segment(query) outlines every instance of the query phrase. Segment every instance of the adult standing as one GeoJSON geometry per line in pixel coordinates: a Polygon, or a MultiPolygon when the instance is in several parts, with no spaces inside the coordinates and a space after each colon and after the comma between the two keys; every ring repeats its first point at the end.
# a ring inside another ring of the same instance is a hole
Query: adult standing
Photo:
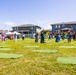
{"type": "Polygon", "coordinates": [[[76,41],[76,33],[73,33],[73,40],[76,41]]]}
{"type": "Polygon", "coordinates": [[[51,34],[49,32],[48,36],[48,39],[51,39],[51,34]]]}
{"type": "Polygon", "coordinates": [[[44,41],[45,33],[44,35],[44,30],[42,30],[41,33],[41,43],[45,43],[44,41]]]}
{"type": "Polygon", "coordinates": [[[35,42],[38,42],[38,33],[36,31],[35,36],[35,42]]]}
{"type": "Polygon", "coordinates": [[[61,38],[60,34],[57,33],[56,36],[56,42],[59,42],[60,40],[60,36],[61,38]]]}
{"type": "Polygon", "coordinates": [[[14,36],[14,40],[16,43],[17,39],[17,36],[15,32],[14,36]]]}
{"type": "Polygon", "coordinates": [[[71,42],[72,34],[73,33],[69,31],[67,36],[68,42],[69,44],[71,42]]]}
{"type": "Polygon", "coordinates": [[[22,34],[22,40],[24,40],[25,36],[25,34],[22,34]]]}
{"type": "Polygon", "coordinates": [[[64,33],[63,32],[62,37],[63,40],[66,39],[66,34],[64,33]]]}

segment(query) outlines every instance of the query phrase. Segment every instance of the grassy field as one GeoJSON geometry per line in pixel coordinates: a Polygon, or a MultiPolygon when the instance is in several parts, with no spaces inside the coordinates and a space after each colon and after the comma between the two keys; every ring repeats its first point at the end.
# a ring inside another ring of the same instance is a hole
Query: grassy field
{"type": "Polygon", "coordinates": [[[25,56],[15,59],[0,59],[0,75],[76,75],[76,65],[72,64],[61,64],[57,63],[56,58],[57,60],[57,57],[63,56],[76,57],[76,48],[59,48],[59,46],[76,46],[76,41],[71,40],[73,41],[72,42],[68,44],[67,41],[67,40],[62,41],[64,40],[62,40],[58,43],[55,42],[55,39],[50,40],[46,39],[45,41],[47,42],[43,44],[40,44],[40,41],[37,43],[34,42],[34,39],[25,38],[24,42],[22,39],[18,39],[17,42],[15,42],[12,40],[8,40],[4,42],[0,41],[0,46],[12,48],[16,49],[14,50],[0,50],[0,53],[13,53],[18,54],[22,54],[25,56]],[[49,50],[47,49],[52,50],[58,50],[58,53],[37,53],[31,51],[35,50],[49,50]],[[26,46],[38,46],[40,47],[33,48],[23,47],[26,46]]]}

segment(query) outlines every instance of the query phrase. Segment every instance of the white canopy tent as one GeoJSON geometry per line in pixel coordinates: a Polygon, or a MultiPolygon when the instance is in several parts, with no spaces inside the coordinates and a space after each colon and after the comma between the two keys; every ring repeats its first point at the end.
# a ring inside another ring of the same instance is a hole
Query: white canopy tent
{"type": "Polygon", "coordinates": [[[12,35],[14,33],[10,32],[7,32],[6,35],[12,35]]]}
{"type": "Polygon", "coordinates": [[[15,31],[16,32],[7,32],[6,35],[12,35],[13,34],[20,35],[20,33],[19,33],[15,31]]]}
{"type": "Polygon", "coordinates": [[[14,30],[13,34],[20,35],[20,33],[19,33],[15,31],[14,30]]]}

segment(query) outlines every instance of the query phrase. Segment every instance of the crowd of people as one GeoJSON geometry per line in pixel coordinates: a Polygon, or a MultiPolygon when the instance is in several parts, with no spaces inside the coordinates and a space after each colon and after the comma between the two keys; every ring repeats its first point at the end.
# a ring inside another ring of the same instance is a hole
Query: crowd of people
{"type": "MultiPolygon", "coordinates": [[[[69,44],[70,43],[72,38],[75,42],[76,38],[76,33],[74,32],[68,31],[67,35],[64,31],[62,34],[58,32],[54,33],[56,34],[50,33],[49,33],[47,37],[48,39],[55,38],[55,42],[59,42],[61,40],[59,39],[64,39],[62,40],[67,39],[69,44]]],[[[46,35],[44,31],[43,29],[40,33],[36,32],[34,36],[36,44],[38,41],[38,39],[40,39],[40,43],[45,43],[45,39],[46,35]]],[[[18,37],[16,34],[13,34],[8,37],[10,40],[14,39],[15,43],[17,41],[18,37]]],[[[4,34],[3,33],[0,37],[1,40],[4,41],[6,40],[6,38],[4,34]]],[[[25,38],[25,34],[22,34],[21,36],[23,41],[25,38]]]]}
{"type": "Polygon", "coordinates": [[[70,43],[72,38],[75,42],[76,38],[76,33],[74,32],[68,31],[67,35],[66,33],[65,35],[64,31],[62,35],[58,33],[56,34],[55,39],[56,37],[56,42],[59,42],[62,37],[63,40],[66,39],[68,40],[68,43],[70,43]]]}
{"type": "MultiPolygon", "coordinates": [[[[62,39],[64,39],[62,40],[67,39],[68,43],[72,42],[71,41],[72,38],[75,42],[76,38],[76,33],[74,32],[68,31],[67,34],[64,32],[61,33],[57,32],[54,34],[50,33],[52,34],[48,34],[48,38],[47,36],[48,39],[55,38],[55,42],[59,42],[61,38],[62,39]]],[[[45,34],[43,29],[40,34],[36,33],[35,34],[35,42],[38,42],[38,38],[40,35],[40,40],[41,38],[40,43],[45,43],[45,34]]]]}

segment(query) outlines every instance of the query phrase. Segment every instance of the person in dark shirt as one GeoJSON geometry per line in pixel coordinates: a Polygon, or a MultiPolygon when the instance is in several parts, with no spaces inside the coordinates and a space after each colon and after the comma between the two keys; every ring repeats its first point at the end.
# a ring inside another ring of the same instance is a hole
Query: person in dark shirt
{"type": "Polygon", "coordinates": [[[36,31],[35,36],[35,42],[38,42],[38,33],[36,31]]]}
{"type": "Polygon", "coordinates": [[[25,34],[22,34],[22,40],[24,40],[25,36],[25,34]]]}
{"type": "Polygon", "coordinates": [[[68,42],[69,44],[71,42],[72,34],[73,33],[69,31],[67,36],[68,42]]]}
{"type": "Polygon", "coordinates": [[[74,33],[73,35],[73,39],[75,42],[76,38],[76,33],[74,33]]]}
{"type": "Polygon", "coordinates": [[[45,33],[44,35],[44,30],[42,30],[41,33],[40,37],[41,35],[41,43],[46,43],[44,41],[45,33]]]}

